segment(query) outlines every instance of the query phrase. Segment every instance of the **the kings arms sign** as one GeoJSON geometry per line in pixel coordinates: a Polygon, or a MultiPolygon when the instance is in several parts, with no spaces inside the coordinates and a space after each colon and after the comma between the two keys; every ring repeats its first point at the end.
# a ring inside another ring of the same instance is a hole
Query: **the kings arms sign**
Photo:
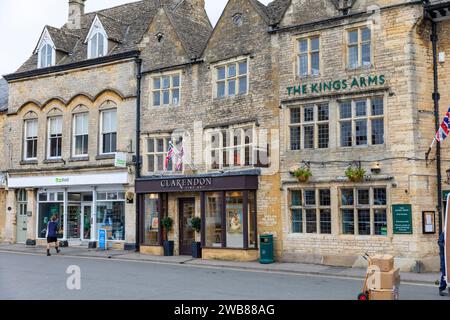
{"type": "Polygon", "coordinates": [[[333,80],[308,84],[301,84],[297,86],[293,86],[287,87],[287,92],[288,96],[329,93],[355,89],[360,89],[372,87],[377,86],[381,86],[385,84],[386,80],[384,75],[371,75],[373,76],[356,77],[349,79],[337,80],[333,80]]]}

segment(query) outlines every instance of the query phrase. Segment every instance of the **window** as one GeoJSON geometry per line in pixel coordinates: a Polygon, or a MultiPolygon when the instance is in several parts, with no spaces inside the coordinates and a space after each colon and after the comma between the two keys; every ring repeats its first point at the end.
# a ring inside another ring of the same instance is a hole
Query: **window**
{"type": "Polygon", "coordinates": [[[376,187],[374,188],[366,188],[344,189],[340,189],[341,197],[340,205],[341,209],[342,232],[343,234],[360,235],[387,235],[387,205],[386,188],[382,187],[376,187]]]}
{"type": "Polygon", "coordinates": [[[339,107],[339,113],[340,121],[339,125],[340,129],[340,143],[341,147],[363,146],[372,145],[379,145],[384,144],[384,102],[383,98],[371,98],[369,99],[364,99],[344,101],[340,102],[339,107]]]}
{"type": "Polygon", "coordinates": [[[30,160],[37,159],[37,153],[38,131],[38,122],[37,118],[32,120],[26,120],[25,123],[25,130],[24,135],[25,139],[24,144],[24,159],[26,160],[30,160]]]}
{"type": "Polygon", "coordinates": [[[52,117],[54,118],[49,118],[48,123],[49,130],[48,135],[48,158],[60,158],[62,155],[62,117],[52,117]]]}
{"type": "Polygon", "coordinates": [[[318,37],[304,39],[298,40],[298,72],[299,76],[314,75],[319,75],[320,71],[320,56],[319,52],[320,48],[320,41],[318,37]]]}
{"type": "Polygon", "coordinates": [[[64,236],[64,231],[65,227],[64,222],[64,192],[58,192],[42,192],[38,193],[38,238],[45,238],[47,230],[47,225],[50,220],[53,216],[56,216],[57,230],[57,237],[61,240],[64,236]]]}
{"type": "Polygon", "coordinates": [[[18,215],[23,217],[27,216],[27,206],[28,202],[27,191],[24,189],[20,189],[17,194],[18,210],[18,215]]]}
{"type": "Polygon", "coordinates": [[[180,75],[176,75],[159,77],[152,78],[152,92],[153,106],[178,106],[180,103],[180,88],[181,86],[180,75]]]}
{"type": "Polygon", "coordinates": [[[329,189],[307,189],[303,190],[290,190],[291,230],[292,233],[306,233],[310,234],[314,233],[327,234],[331,234],[332,230],[331,225],[331,197],[329,189]]]}
{"type": "Polygon", "coordinates": [[[125,240],[125,192],[97,192],[97,236],[100,229],[104,229],[108,230],[107,235],[107,240],[120,241],[125,240]]]}
{"type": "Polygon", "coordinates": [[[364,66],[371,66],[371,29],[367,27],[357,29],[348,31],[348,49],[347,47],[348,55],[348,68],[353,69],[358,68],[364,66]]]}
{"type": "Polygon", "coordinates": [[[290,109],[290,146],[291,150],[312,149],[318,148],[319,149],[324,149],[329,147],[329,108],[328,104],[320,104],[316,105],[308,105],[301,107],[294,107],[290,109]]]}
{"type": "Polygon", "coordinates": [[[143,243],[145,245],[162,245],[161,241],[163,238],[161,233],[162,229],[160,222],[160,220],[166,216],[167,208],[167,194],[146,194],[144,198],[144,219],[145,227],[143,243]]]}
{"type": "Polygon", "coordinates": [[[89,121],[89,117],[88,113],[74,115],[73,122],[74,126],[73,133],[74,134],[73,141],[73,156],[83,156],[88,155],[88,146],[89,138],[88,140],[89,121]]]}
{"type": "Polygon", "coordinates": [[[39,68],[45,68],[54,65],[54,49],[52,45],[47,43],[43,43],[45,44],[40,48],[38,56],[39,62],[39,68]]]}
{"type": "Polygon", "coordinates": [[[89,41],[88,52],[89,50],[89,59],[97,58],[105,56],[107,53],[107,47],[108,45],[106,36],[100,32],[96,32],[89,41]]]}
{"type": "Polygon", "coordinates": [[[108,110],[101,113],[101,148],[102,146],[101,153],[103,154],[107,154],[116,152],[117,140],[117,110],[108,110]]]}
{"type": "Polygon", "coordinates": [[[210,134],[211,150],[211,169],[219,169],[233,167],[246,167],[254,165],[256,161],[254,154],[256,152],[255,145],[253,127],[238,127],[236,128],[232,128],[214,131],[210,134]]]}
{"type": "Polygon", "coordinates": [[[248,90],[248,65],[247,60],[237,62],[215,68],[216,74],[216,98],[220,98],[231,97],[233,96],[247,94],[248,90]]]}
{"type": "MultiPolygon", "coordinates": [[[[183,171],[182,165],[177,166],[177,162],[182,160],[178,158],[176,152],[174,152],[174,158],[167,159],[168,152],[170,147],[170,142],[173,141],[171,137],[153,137],[148,139],[147,140],[147,165],[148,172],[183,171]]],[[[174,142],[176,150],[181,153],[183,148],[182,141],[181,137],[176,144],[174,142]]]]}

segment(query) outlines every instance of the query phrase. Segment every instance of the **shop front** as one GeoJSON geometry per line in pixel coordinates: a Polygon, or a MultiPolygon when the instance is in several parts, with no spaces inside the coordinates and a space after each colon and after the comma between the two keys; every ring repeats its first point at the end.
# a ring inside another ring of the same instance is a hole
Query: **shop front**
{"type": "Polygon", "coordinates": [[[107,238],[110,242],[125,243],[126,237],[126,190],[128,182],[128,174],[124,172],[114,172],[116,173],[56,176],[10,177],[8,183],[9,189],[19,194],[24,190],[32,191],[31,194],[36,207],[30,206],[29,217],[34,219],[28,219],[29,228],[35,230],[35,235],[28,235],[41,243],[46,238],[47,224],[54,215],[59,223],[58,238],[62,240],[68,240],[70,244],[78,244],[97,243],[99,230],[104,228],[107,232],[107,238]]]}
{"type": "Polygon", "coordinates": [[[141,252],[158,255],[163,253],[162,245],[164,240],[174,241],[176,255],[192,255],[192,242],[201,242],[203,259],[254,260],[258,258],[257,243],[257,216],[256,195],[258,188],[259,170],[250,171],[231,174],[210,174],[190,176],[143,178],[136,181],[136,190],[140,203],[140,234],[141,252]],[[169,234],[165,234],[160,221],[166,217],[171,217],[175,223],[173,229],[169,234]],[[200,217],[202,225],[200,233],[197,235],[191,224],[193,217],[200,217]]]}

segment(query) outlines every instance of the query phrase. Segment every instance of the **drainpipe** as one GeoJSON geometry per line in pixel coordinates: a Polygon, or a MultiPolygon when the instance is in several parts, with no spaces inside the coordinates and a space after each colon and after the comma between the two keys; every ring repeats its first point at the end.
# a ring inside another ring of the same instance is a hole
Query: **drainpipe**
{"type": "MultiPolygon", "coordinates": [[[[138,58],[136,61],[137,72],[136,77],[137,81],[136,96],[136,148],[135,171],[135,179],[139,179],[141,176],[141,158],[140,151],[141,121],[141,91],[142,69],[142,60],[138,58]]],[[[136,252],[140,252],[140,227],[141,229],[140,220],[140,196],[136,195],[135,197],[136,205],[135,240],[135,248],[136,252]]]]}
{"type": "MultiPolygon", "coordinates": [[[[433,101],[434,101],[435,133],[439,130],[440,123],[439,122],[439,102],[440,98],[438,82],[438,74],[437,51],[437,44],[438,40],[437,29],[437,23],[434,21],[432,21],[432,32],[431,37],[433,53],[433,62],[434,84],[433,101]]],[[[437,143],[436,158],[437,180],[438,203],[437,207],[439,218],[439,234],[441,234],[443,230],[443,218],[442,201],[442,185],[441,162],[441,147],[440,143],[437,143]]]]}

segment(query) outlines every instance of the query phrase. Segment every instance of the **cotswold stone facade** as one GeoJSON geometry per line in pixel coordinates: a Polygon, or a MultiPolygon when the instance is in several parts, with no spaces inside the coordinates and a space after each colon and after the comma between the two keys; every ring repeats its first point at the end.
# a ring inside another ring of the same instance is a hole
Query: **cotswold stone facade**
{"type": "MultiPolygon", "coordinates": [[[[125,248],[139,247],[142,253],[163,254],[173,250],[174,254],[198,256],[199,246],[205,259],[256,260],[259,256],[259,235],[273,234],[275,256],[277,260],[351,266],[362,265],[361,254],[392,253],[403,270],[436,270],[439,225],[434,148],[426,161],[425,157],[435,131],[433,99],[433,54],[430,41],[431,25],[420,2],[395,1],[275,0],[266,6],[255,0],[229,0],[217,25],[212,28],[202,1],[160,1],[146,0],[84,15],[84,1],[70,1],[72,15],[67,25],[59,29],[46,26],[33,56],[15,73],[7,76],[11,93],[3,131],[8,188],[3,241],[45,240],[45,217],[59,213],[64,226],[61,237],[72,241],[97,243],[99,229],[105,229],[111,242],[125,248]],[[115,152],[126,155],[128,166],[119,168],[114,165],[115,152]],[[136,128],[136,106],[140,101],[140,128],[136,128]],[[169,217],[174,224],[170,230],[163,229],[169,217]],[[194,218],[202,218],[197,231],[194,218]],[[26,234],[15,226],[25,224],[26,234]],[[352,181],[351,173],[363,173],[352,181]]],[[[447,52],[447,21],[438,23],[438,52],[447,52]]],[[[438,67],[441,88],[447,83],[447,66],[443,60],[438,67]]],[[[445,180],[447,167],[446,146],[442,151],[442,174],[445,180]]],[[[441,89],[441,101],[445,101],[447,90],[441,89]]],[[[440,115],[445,113],[446,104],[441,104],[440,115]]]]}

